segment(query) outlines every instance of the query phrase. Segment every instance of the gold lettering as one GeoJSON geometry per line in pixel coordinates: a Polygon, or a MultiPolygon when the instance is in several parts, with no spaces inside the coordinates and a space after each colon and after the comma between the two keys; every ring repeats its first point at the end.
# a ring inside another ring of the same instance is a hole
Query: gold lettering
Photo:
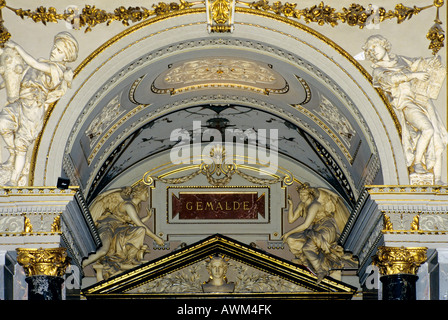
{"type": "Polygon", "coordinates": [[[226,200],[225,205],[227,211],[232,210],[232,208],[227,205],[229,204],[226,200]]]}
{"type": "Polygon", "coordinates": [[[201,202],[196,202],[196,210],[201,211],[203,210],[203,203],[201,202]]]}
{"type": "Polygon", "coordinates": [[[248,201],[244,201],[243,204],[243,208],[246,212],[247,211],[250,209],[249,206],[249,202],[248,201]]]}
{"type": "Polygon", "coordinates": [[[192,210],[193,206],[192,208],[192,202],[186,202],[186,208],[188,211],[192,210]]]}
{"type": "Polygon", "coordinates": [[[209,202],[206,202],[205,210],[212,210],[212,211],[214,210],[213,205],[213,203],[208,201],[209,202]]]}
{"type": "Polygon", "coordinates": [[[239,209],[241,204],[238,202],[237,201],[233,201],[233,210],[238,210],[239,209]]]}
{"type": "Polygon", "coordinates": [[[218,201],[216,208],[216,210],[220,209],[218,210],[223,210],[222,204],[219,202],[218,201]]]}

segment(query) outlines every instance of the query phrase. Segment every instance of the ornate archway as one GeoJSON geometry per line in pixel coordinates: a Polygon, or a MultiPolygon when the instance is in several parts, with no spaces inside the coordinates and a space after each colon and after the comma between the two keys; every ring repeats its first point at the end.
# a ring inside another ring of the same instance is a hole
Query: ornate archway
{"type": "MultiPolygon", "coordinates": [[[[272,13],[272,9],[248,8],[240,2],[235,8],[229,25],[207,16],[211,9],[206,2],[185,7],[170,8],[113,36],[88,55],[77,67],[71,90],[52,106],[31,155],[29,179],[30,186],[53,186],[60,177],[69,179],[71,185],[79,186],[79,197],[88,207],[102,194],[117,188],[134,186],[150,172],[158,187],[148,182],[151,193],[150,207],[156,210],[151,222],[155,233],[166,241],[164,246],[155,246],[151,258],[204,237],[204,231],[190,225],[178,227],[187,229],[177,233],[170,223],[179,223],[173,211],[182,191],[170,187],[174,180],[206,173],[200,162],[194,162],[194,156],[208,156],[212,148],[207,148],[211,136],[225,138],[227,132],[242,136],[243,154],[233,153],[234,161],[238,160],[239,178],[233,185],[234,189],[262,184],[262,179],[255,180],[251,175],[275,167],[267,176],[279,183],[285,175],[293,182],[262,190],[273,198],[265,197],[271,215],[262,216],[259,221],[264,227],[250,226],[248,235],[238,228],[229,233],[241,240],[250,242],[269,250],[284,250],[286,256],[291,254],[282,242],[286,220],[282,215],[288,208],[288,195],[295,197],[294,188],[305,184],[324,189],[341,198],[350,215],[346,228],[341,228],[339,242],[362,256],[363,269],[371,262],[369,250],[375,250],[380,241],[368,239],[357,233],[362,229],[368,233],[374,230],[377,239],[380,214],[369,198],[370,185],[409,185],[409,175],[402,146],[400,124],[385,94],[373,86],[369,72],[350,54],[332,40],[308,26],[291,19],[285,10],[280,14],[272,13]],[[186,156],[189,161],[173,162],[173,151],[186,134],[192,146],[199,131],[199,151],[186,156]],[[260,153],[250,153],[251,148],[264,147],[264,159],[259,158],[260,153]],[[255,134],[254,144],[250,145],[250,132],[255,134]],[[155,191],[162,185],[166,194],[155,191]],[[168,218],[163,224],[165,206],[168,218]],[[362,246],[355,242],[362,238],[362,246]]],[[[184,189],[206,187],[206,178],[183,185],[184,189]]],[[[213,233],[224,233],[229,224],[215,224],[209,221],[213,233]]],[[[215,188],[206,194],[222,192],[221,185],[209,183],[215,188]]],[[[261,197],[261,187],[250,191],[261,197]]],[[[81,264],[83,254],[77,254],[77,264],[81,264]]]]}

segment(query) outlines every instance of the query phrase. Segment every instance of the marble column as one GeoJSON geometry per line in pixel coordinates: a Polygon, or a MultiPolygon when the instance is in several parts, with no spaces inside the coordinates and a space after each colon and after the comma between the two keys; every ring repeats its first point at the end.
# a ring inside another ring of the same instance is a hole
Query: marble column
{"type": "Polygon", "coordinates": [[[416,286],[416,299],[419,300],[430,300],[430,280],[429,267],[428,262],[426,262],[420,266],[417,274],[418,278],[418,280],[416,286]]]}
{"type": "Polygon", "coordinates": [[[380,280],[382,283],[382,300],[416,300],[416,283],[418,278],[417,273],[420,266],[422,264],[426,261],[426,248],[420,247],[407,248],[405,247],[389,247],[383,246],[378,248],[377,254],[373,258],[373,262],[379,269],[381,275],[380,280]]]}
{"type": "Polygon", "coordinates": [[[438,300],[448,300],[448,248],[438,248],[437,251],[438,271],[438,283],[439,289],[438,296],[438,300]]]}
{"type": "Polygon", "coordinates": [[[5,250],[0,250],[0,300],[5,300],[5,284],[4,286],[5,280],[5,271],[6,257],[7,251],[5,250]]]}
{"type": "Polygon", "coordinates": [[[65,248],[59,247],[61,248],[48,248],[30,249],[20,248],[16,249],[17,253],[17,261],[23,268],[27,277],[26,276],[26,281],[28,284],[28,300],[62,300],[62,285],[64,278],[65,271],[69,264],[69,260],[65,248]]]}

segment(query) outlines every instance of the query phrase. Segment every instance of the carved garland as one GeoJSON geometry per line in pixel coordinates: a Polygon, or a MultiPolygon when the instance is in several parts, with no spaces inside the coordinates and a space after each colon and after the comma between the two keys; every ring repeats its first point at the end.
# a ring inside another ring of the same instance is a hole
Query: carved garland
{"type": "MultiPolygon", "coordinates": [[[[422,11],[434,7],[438,8],[435,23],[428,32],[426,38],[431,41],[429,47],[433,52],[434,56],[444,45],[444,31],[441,26],[442,23],[439,18],[439,8],[444,5],[444,0],[434,0],[433,4],[422,7],[409,7],[400,3],[396,5],[393,10],[387,10],[383,7],[374,7],[370,5],[366,8],[359,4],[352,4],[348,7],[344,7],[339,11],[332,7],[321,2],[308,8],[298,9],[296,3],[284,3],[277,1],[271,4],[266,0],[260,0],[252,2],[233,0],[234,4],[245,6],[251,9],[275,14],[289,18],[302,19],[307,23],[316,23],[321,26],[328,24],[333,27],[341,23],[362,28],[388,20],[396,19],[398,24],[410,19],[422,11]]],[[[48,8],[41,6],[34,10],[10,7],[6,4],[6,0],[0,0],[0,44],[4,43],[12,36],[3,25],[3,20],[1,16],[1,9],[5,8],[10,10],[23,19],[26,18],[45,24],[49,22],[56,23],[61,20],[70,23],[75,30],[85,28],[85,32],[91,31],[96,25],[104,23],[108,25],[114,21],[118,21],[127,27],[131,23],[139,22],[149,18],[189,9],[194,6],[205,6],[207,1],[197,1],[189,2],[185,0],[180,0],[178,4],[174,2],[168,3],[160,2],[149,9],[142,7],[127,7],[121,6],[110,12],[91,5],[85,5],[83,9],[69,8],[60,13],[53,7],[48,8]]],[[[223,7],[213,5],[214,0],[208,6],[212,11],[214,7],[223,7]]],[[[216,32],[228,32],[228,29],[218,30],[216,32]]]]}
{"type": "Polygon", "coordinates": [[[291,185],[293,182],[293,176],[290,174],[283,177],[278,176],[272,179],[265,179],[252,176],[241,171],[238,166],[234,163],[227,164],[225,161],[225,149],[218,146],[211,150],[210,158],[213,162],[209,163],[203,162],[197,166],[199,169],[188,175],[176,178],[151,177],[150,172],[145,173],[142,180],[146,185],[152,185],[155,180],[161,181],[168,184],[178,184],[186,182],[201,174],[205,175],[209,183],[214,186],[223,186],[228,184],[234,174],[238,174],[239,176],[252,183],[260,185],[268,185],[277,183],[282,181],[287,185],[291,185]]]}

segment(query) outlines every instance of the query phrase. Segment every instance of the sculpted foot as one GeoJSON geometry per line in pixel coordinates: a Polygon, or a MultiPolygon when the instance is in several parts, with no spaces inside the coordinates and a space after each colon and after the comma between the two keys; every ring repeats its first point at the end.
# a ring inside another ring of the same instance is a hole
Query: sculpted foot
{"type": "Polygon", "coordinates": [[[416,164],[414,167],[414,171],[417,173],[422,174],[426,173],[426,171],[423,167],[422,164],[418,163],[420,164],[416,164]]]}

